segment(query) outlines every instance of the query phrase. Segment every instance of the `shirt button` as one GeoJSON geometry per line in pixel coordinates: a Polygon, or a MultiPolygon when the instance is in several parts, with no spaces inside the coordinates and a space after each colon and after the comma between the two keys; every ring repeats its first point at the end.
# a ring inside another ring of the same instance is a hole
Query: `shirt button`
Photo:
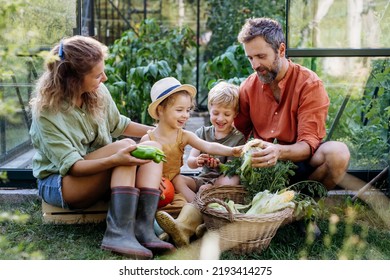
{"type": "Polygon", "coordinates": [[[275,112],[275,115],[279,114],[277,113],[279,112],[275,112]]]}
{"type": "Polygon", "coordinates": [[[92,135],[95,133],[91,132],[89,133],[92,135]]]}
{"type": "Polygon", "coordinates": [[[271,130],[271,133],[274,133],[274,130],[271,130]]]}
{"type": "Polygon", "coordinates": [[[82,113],[82,116],[85,116],[85,113],[82,113]]]}

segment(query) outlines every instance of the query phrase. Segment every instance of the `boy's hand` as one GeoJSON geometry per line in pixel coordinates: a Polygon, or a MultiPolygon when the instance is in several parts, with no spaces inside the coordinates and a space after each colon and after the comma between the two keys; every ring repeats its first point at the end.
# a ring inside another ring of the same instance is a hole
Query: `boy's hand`
{"type": "Polygon", "coordinates": [[[207,154],[200,154],[197,158],[197,166],[199,167],[203,167],[206,163],[207,165],[208,158],[209,160],[209,155],[207,154]]]}
{"type": "Polygon", "coordinates": [[[197,165],[198,167],[202,167],[206,165],[207,166],[211,168],[216,168],[220,164],[220,160],[211,156],[208,154],[200,154],[197,158],[197,165]]]}
{"type": "Polygon", "coordinates": [[[211,168],[215,168],[219,166],[220,162],[221,161],[217,158],[215,158],[211,156],[209,156],[208,161],[207,159],[206,165],[211,168]]]}

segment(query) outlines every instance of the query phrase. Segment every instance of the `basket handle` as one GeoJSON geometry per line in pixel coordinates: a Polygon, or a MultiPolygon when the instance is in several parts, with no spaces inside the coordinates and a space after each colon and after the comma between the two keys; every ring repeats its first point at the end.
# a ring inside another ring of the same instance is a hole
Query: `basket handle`
{"type": "Polygon", "coordinates": [[[203,208],[203,213],[207,208],[207,207],[210,203],[214,203],[215,202],[223,206],[227,211],[229,216],[229,220],[230,222],[234,222],[234,214],[231,210],[227,203],[217,198],[210,198],[205,201],[203,208]]]}

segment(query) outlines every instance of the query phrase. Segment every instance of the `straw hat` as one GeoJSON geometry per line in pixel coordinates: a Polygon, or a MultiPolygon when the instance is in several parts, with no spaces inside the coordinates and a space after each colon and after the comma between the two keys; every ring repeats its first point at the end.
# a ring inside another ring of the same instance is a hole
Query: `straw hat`
{"type": "Polygon", "coordinates": [[[151,90],[151,97],[152,103],[149,105],[148,110],[149,113],[152,118],[158,120],[157,112],[157,108],[160,103],[168,97],[174,93],[181,91],[186,91],[190,94],[192,98],[196,95],[196,89],[194,86],[187,84],[182,84],[176,79],[172,77],[168,77],[160,80],[156,82],[153,86],[151,90]]]}

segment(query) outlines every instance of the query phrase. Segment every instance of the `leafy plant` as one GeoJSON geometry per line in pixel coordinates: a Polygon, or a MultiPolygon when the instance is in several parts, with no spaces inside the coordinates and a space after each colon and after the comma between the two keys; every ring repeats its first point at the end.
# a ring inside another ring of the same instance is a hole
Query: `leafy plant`
{"type": "MultiPolygon", "coordinates": [[[[377,169],[382,168],[388,164],[389,151],[390,147],[389,142],[390,99],[390,81],[389,77],[390,69],[390,60],[386,60],[376,60],[372,61],[372,69],[363,93],[357,96],[351,95],[351,99],[344,110],[342,118],[335,130],[333,138],[345,142],[349,147],[351,154],[351,158],[350,169],[377,169]]],[[[330,97],[338,106],[341,101],[338,92],[330,97]]]]}
{"type": "Polygon", "coordinates": [[[155,19],[147,19],[142,22],[136,31],[130,30],[123,33],[122,37],[109,47],[109,55],[106,61],[106,72],[108,79],[106,83],[121,113],[129,116],[132,120],[146,124],[151,124],[152,120],[147,112],[147,107],[151,101],[150,96],[150,91],[153,84],[158,80],[164,77],[171,76],[177,77],[183,83],[192,83],[182,77],[192,77],[185,72],[192,71],[190,67],[193,61],[193,56],[191,54],[192,49],[195,45],[194,34],[190,28],[186,27],[169,30],[169,29],[159,26],[155,19]]]}
{"type": "Polygon", "coordinates": [[[249,75],[254,72],[253,71],[250,64],[244,52],[242,45],[236,44],[228,47],[225,52],[211,60],[204,63],[201,68],[204,78],[204,84],[210,89],[214,83],[221,79],[227,80],[227,81],[235,84],[239,84],[249,75]]]}
{"type": "Polygon", "coordinates": [[[266,6],[263,1],[253,0],[234,1],[214,0],[207,0],[209,16],[208,14],[206,25],[206,28],[211,31],[212,35],[205,51],[205,59],[208,60],[211,58],[221,55],[224,50],[237,42],[237,36],[242,26],[247,18],[267,16],[274,18],[283,23],[285,16],[285,0],[276,0],[268,1],[266,6]],[[233,20],[226,20],[228,19],[235,19],[233,20]]]}
{"type": "MultiPolygon", "coordinates": [[[[39,251],[33,250],[31,244],[25,242],[21,242],[16,245],[18,246],[12,246],[10,240],[7,239],[6,236],[0,235],[0,259],[43,259],[43,254],[39,251]]],[[[26,224],[31,217],[27,214],[17,211],[13,213],[7,212],[0,212],[0,225],[5,223],[12,223],[22,225],[26,224]]]]}
{"type": "MultiPolygon", "coordinates": [[[[247,163],[249,157],[246,156],[246,151],[243,156],[239,157],[220,165],[220,171],[226,176],[231,177],[235,175],[239,175],[240,182],[244,187],[247,192],[247,201],[252,201],[255,196],[259,193],[267,190],[271,193],[276,193],[288,189],[296,192],[294,199],[296,205],[294,213],[295,218],[303,218],[312,220],[318,218],[323,208],[322,202],[317,202],[313,197],[325,197],[327,193],[326,188],[319,182],[310,180],[300,181],[290,185],[290,179],[295,173],[296,165],[291,161],[279,161],[273,166],[263,168],[253,167],[247,163]]],[[[255,149],[261,149],[258,145],[255,149]]],[[[248,153],[252,152],[248,149],[248,153]]],[[[247,144],[244,149],[246,149],[247,144]]]]}

